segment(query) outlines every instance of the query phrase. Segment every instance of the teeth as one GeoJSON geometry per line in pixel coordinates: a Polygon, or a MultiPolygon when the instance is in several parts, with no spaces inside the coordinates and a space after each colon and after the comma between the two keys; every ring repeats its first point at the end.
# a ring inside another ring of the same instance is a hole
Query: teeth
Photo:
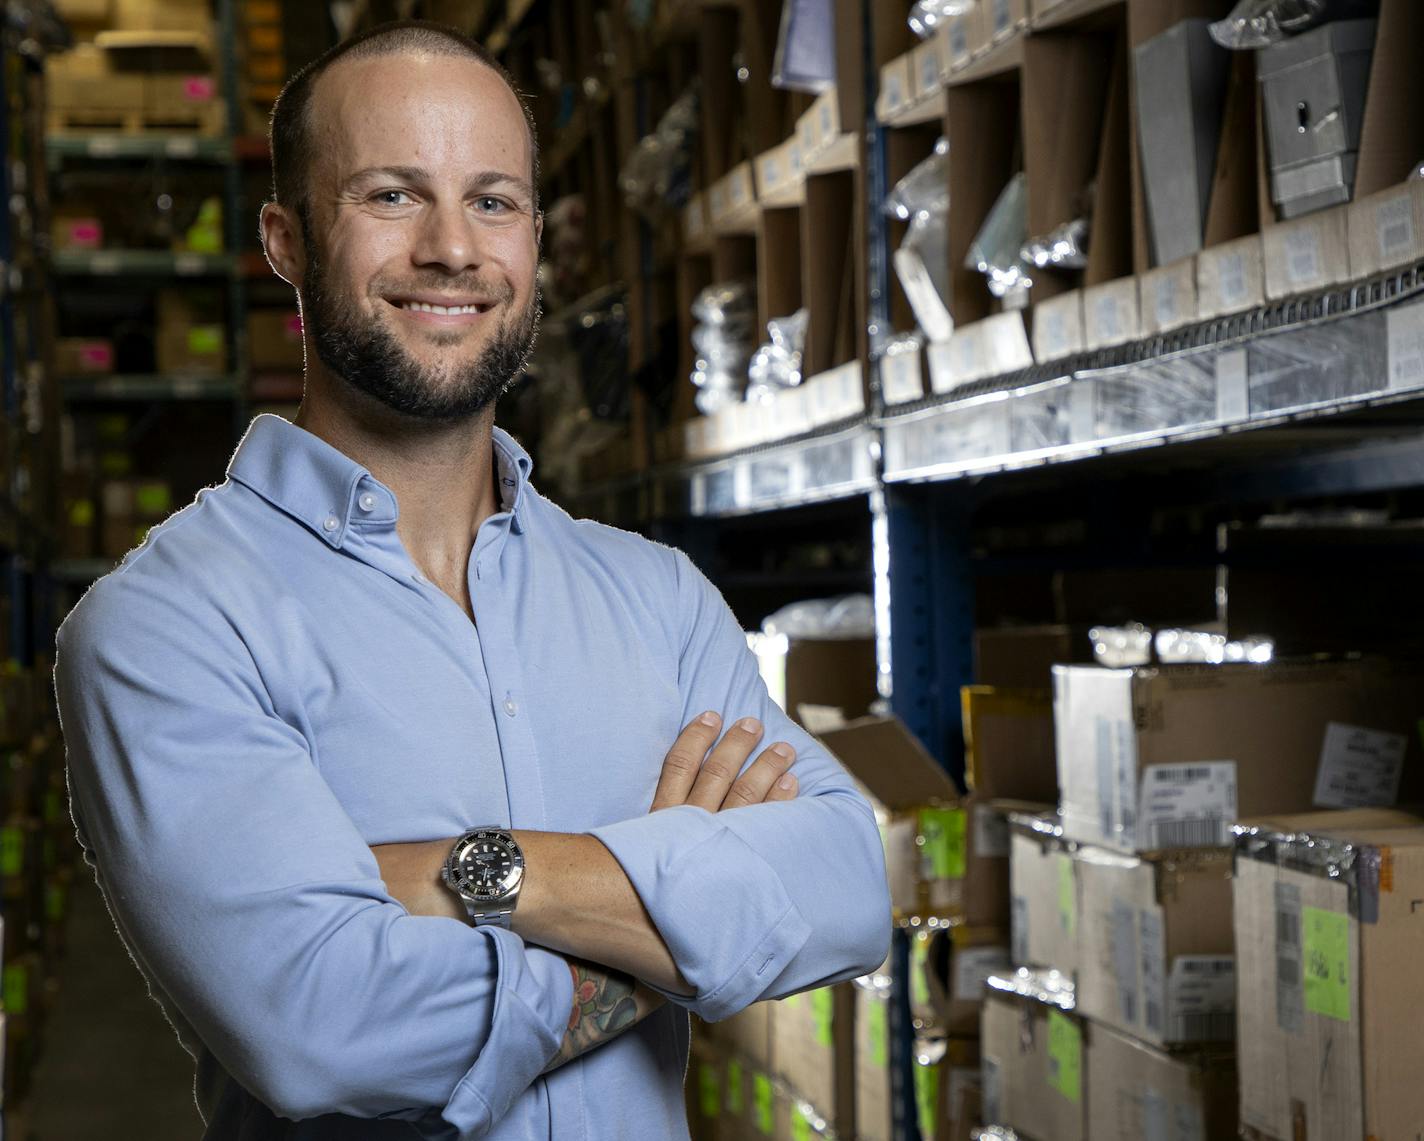
{"type": "Polygon", "coordinates": [[[468,314],[479,313],[483,309],[478,305],[466,305],[449,307],[417,302],[404,302],[401,307],[411,311],[426,312],[439,315],[468,314]]]}

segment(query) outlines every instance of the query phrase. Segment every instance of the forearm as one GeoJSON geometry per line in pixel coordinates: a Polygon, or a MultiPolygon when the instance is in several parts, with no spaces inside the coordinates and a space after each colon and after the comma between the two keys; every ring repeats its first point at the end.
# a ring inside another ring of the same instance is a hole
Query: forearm
{"type": "MultiPolygon", "coordinates": [[[[512,833],[525,854],[525,876],[511,926],[525,941],[625,973],[670,993],[692,993],[621,865],[599,841],[588,835],[526,831],[512,833]]],[[[466,921],[460,899],[441,882],[440,873],[454,839],[374,847],[388,889],[412,914],[446,916],[466,921]]]]}
{"type": "Polygon", "coordinates": [[[664,1004],[662,997],[626,974],[577,960],[570,960],[569,965],[573,980],[574,998],[567,1031],[559,1051],[546,1068],[547,1073],[620,1035],[664,1004]]]}

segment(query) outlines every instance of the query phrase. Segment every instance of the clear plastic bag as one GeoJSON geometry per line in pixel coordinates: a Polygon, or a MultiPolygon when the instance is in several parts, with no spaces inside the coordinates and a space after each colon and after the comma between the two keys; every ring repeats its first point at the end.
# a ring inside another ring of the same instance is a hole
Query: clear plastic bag
{"type": "Polygon", "coordinates": [[[1033,284],[1028,268],[1019,258],[1026,239],[1026,178],[1020,171],[1012,177],[998,198],[969,249],[964,265],[983,274],[992,295],[1005,300],[1006,305],[1021,304],[1033,284]]]}
{"type": "Polygon", "coordinates": [[[887,196],[883,205],[884,212],[903,221],[909,220],[920,211],[932,209],[940,202],[948,203],[948,180],[947,171],[948,141],[942,135],[936,142],[932,154],[920,162],[895,184],[887,196]]]}
{"type": "Polygon", "coordinates": [[[755,295],[753,285],[744,281],[712,283],[702,290],[692,304],[692,313],[699,323],[692,329],[691,340],[697,354],[690,380],[699,389],[694,402],[701,413],[710,414],[741,399],[747,381],[748,365],[754,348],[755,326],[755,295]]]}
{"type": "Polygon", "coordinates": [[[1020,257],[1023,262],[1035,268],[1053,268],[1063,270],[1083,269],[1087,263],[1089,223],[1086,217],[1080,217],[1060,226],[1047,235],[1029,240],[1020,250],[1020,257]]]}
{"type": "Polygon", "coordinates": [[[745,399],[750,402],[771,400],[778,391],[798,386],[802,380],[802,357],[808,312],[804,307],[789,316],[771,319],[767,326],[769,341],[758,348],[752,357],[748,371],[749,382],[745,399]]]}
{"type": "Polygon", "coordinates": [[[1228,16],[1210,26],[1210,35],[1222,47],[1233,50],[1251,50],[1266,47],[1332,20],[1354,18],[1376,14],[1378,0],[1239,0],[1228,16]]]}
{"type": "Polygon", "coordinates": [[[927,39],[934,35],[947,20],[970,11],[977,6],[977,0],[918,0],[911,9],[908,18],[908,23],[912,31],[921,39],[927,39]]]}
{"type": "Polygon", "coordinates": [[[854,594],[845,596],[801,601],[788,604],[762,620],[762,633],[772,637],[778,635],[798,639],[837,639],[873,637],[875,633],[874,609],[872,597],[866,594],[854,594]]]}
{"type": "Polygon", "coordinates": [[[905,237],[893,257],[896,272],[920,327],[931,340],[944,340],[952,334],[953,326],[946,303],[949,287],[949,263],[947,233],[949,198],[946,166],[948,143],[942,136],[936,143],[933,153],[919,163],[894,186],[882,205],[886,214],[910,222],[905,237]]]}
{"type": "Polygon", "coordinates": [[[619,184],[628,206],[648,217],[656,217],[685,204],[690,195],[690,164],[700,127],[698,91],[693,87],[679,97],[663,115],[654,131],[640,140],[619,175],[619,184]]]}

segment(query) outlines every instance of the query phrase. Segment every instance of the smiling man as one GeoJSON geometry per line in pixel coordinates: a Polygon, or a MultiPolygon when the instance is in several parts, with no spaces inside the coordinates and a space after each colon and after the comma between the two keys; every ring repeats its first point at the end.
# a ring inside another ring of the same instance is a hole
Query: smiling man
{"type": "Polygon", "coordinates": [[[755,1001],[854,976],[880,964],[890,935],[883,862],[873,816],[838,765],[771,703],[727,606],[683,555],[619,531],[571,520],[533,489],[528,455],[492,424],[496,399],[521,371],[537,326],[537,161],[532,124],[506,76],[478,45],[440,26],[396,23],[342,44],[291,79],[272,116],[275,200],[262,210],[262,234],[271,266],[298,291],[307,342],[306,389],[296,424],[258,416],[231,461],[227,479],[168,520],[87,594],[59,631],[56,679],[78,835],[120,932],[197,1065],[196,1095],[210,1141],[361,1141],[386,1137],[615,1140],[686,1137],[682,1090],[690,1010],[717,1020],[755,1001]]]}

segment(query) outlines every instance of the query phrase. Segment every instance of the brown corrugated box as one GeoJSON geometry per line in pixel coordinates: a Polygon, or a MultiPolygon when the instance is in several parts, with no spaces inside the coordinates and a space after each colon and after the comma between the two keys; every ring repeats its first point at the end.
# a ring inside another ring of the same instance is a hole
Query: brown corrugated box
{"type": "Polygon", "coordinates": [[[1142,1141],[1153,1138],[1227,1139],[1237,1136],[1237,1087],[1233,1053],[1228,1049],[1167,1053],[1098,1023],[1087,1040],[1086,1060],[1088,1135],[1094,1141],[1142,1141]]]}
{"type": "Polygon", "coordinates": [[[1072,1014],[1031,998],[994,992],[984,1004],[981,1045],[983,1075],[982,1110],[985,1123],[1008,1126],[1037,1141],[1087,1141],[1085,1052],[1092,1028],[1072,1014]]]}

